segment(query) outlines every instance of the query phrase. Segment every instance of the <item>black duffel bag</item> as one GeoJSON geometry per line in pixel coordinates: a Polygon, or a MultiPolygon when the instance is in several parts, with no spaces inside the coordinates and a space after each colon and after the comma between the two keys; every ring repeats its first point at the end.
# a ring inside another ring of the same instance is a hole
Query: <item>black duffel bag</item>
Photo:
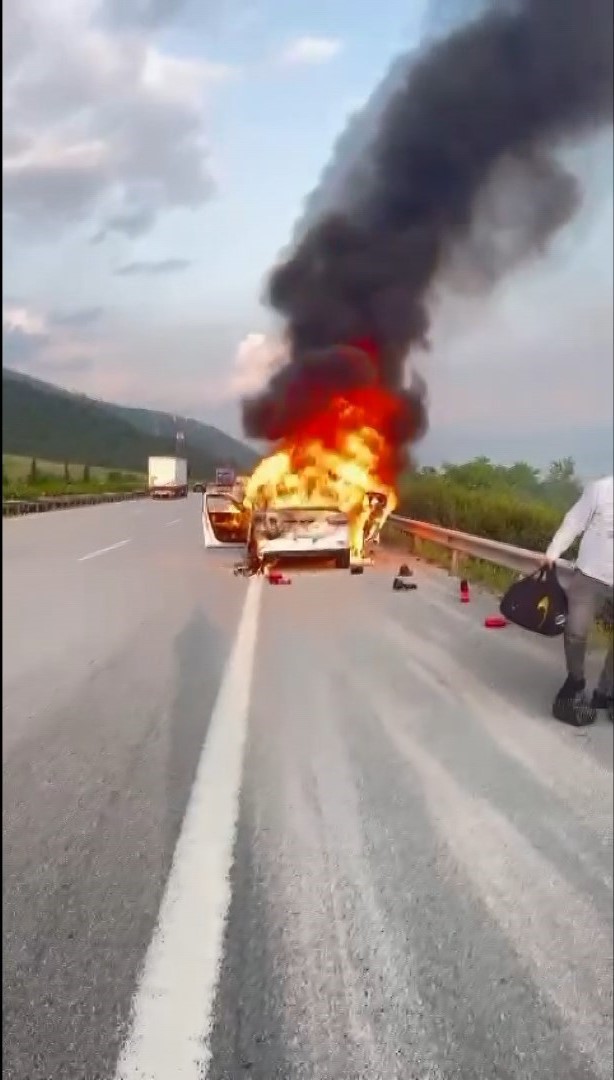
{"type": "Polygon", "coordinates": [[[500,612],[508,621],[532,632],[551,637],[558,636],[564,632],[567,616],[568,605],[567,596],[558,579],[556,567],[544,567],[535,573],[512,584],[500,602],[500,612]]]}

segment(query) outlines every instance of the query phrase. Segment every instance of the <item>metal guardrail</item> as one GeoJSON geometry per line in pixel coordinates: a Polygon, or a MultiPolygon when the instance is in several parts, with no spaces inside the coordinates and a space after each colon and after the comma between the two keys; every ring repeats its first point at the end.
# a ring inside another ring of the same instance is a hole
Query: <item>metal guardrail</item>
{"type": "MultiPolygon", "coordinates": [[[[418,555],[420,541],[427,541],[445,548],[452,552],[452,561],[450,572],[455,575],[458,570],[458,555],[464,555],[479,559],[524,574],[532,573],[542,565],[543,554],[527,549],[423,522],[393,514],[389,517],[388,522],[412,538],[412,546],[418,555]]],[[[557,562],[557,571],[562,584],[573,572],[573,564],[560,558],[557,562]]]]}
{"type": "Polygon", "coordinates": [[[36,499],[12,500],[3,500],[3,516],[19,516],[27,514],[45,512],[53,510],[129,500],[146,497],[149,492],[145,490],[127,492],[116,492],[89,494],[79,494],[63,496],[42,496],[36,499]]]}

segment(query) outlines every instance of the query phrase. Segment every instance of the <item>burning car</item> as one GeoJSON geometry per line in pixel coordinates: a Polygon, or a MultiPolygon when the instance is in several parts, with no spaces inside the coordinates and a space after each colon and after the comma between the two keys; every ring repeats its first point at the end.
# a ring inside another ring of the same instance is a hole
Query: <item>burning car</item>
{"type": "Polygon", "coordinates": [[[379,492],[368,492],[366,497],[368,506],[368,516],[364,524],[363,537],[364,549],[379,543],[382,528],[388,515],[388,497],[385,493],[379,492]]]}
{"type": "Polygon", "coordinates": [[[249,557],[261,564],[289,559],[333,561],[338,568],[348,569],[350,565],[351,547],[350,522],[347,514],[330,507],[307,506],[303,507],[291,507],[257,509],[252,512],[247,545],[249,557]]]}

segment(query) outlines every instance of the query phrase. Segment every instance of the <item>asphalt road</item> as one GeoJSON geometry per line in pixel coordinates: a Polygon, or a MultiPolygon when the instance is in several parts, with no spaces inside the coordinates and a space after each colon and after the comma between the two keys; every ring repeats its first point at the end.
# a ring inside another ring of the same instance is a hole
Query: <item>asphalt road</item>
{"type": "Polygon", "coordinates": [[[233,578],[230,553],[204,552],[197,497],[175,504],[114,504],[3,522],[4,1080],[483,1080],[605,1080],[612,1072],[612,726],[605,719],[581,734],[557,725],[549,716],[550,700],[562,676],[561,642],[543,642],[515,630],[487,631],[482,618],[497,606],[481,597],[461,607],[452,579],[425,566],[415,566],[416,593],[392,593],[393,555],[361,578],[337,571],[297,574],[288,588],[233,578]]]}

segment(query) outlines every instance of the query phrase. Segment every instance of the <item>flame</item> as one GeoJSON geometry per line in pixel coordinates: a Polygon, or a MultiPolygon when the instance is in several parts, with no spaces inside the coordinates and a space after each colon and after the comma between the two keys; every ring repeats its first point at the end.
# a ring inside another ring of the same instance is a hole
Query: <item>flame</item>
{"type": "Polygon", "coordinates": [[[275,451],[260,462],[246,484],[245,503],[250,509],[268,507],[333,507],[349,515],[352,554],[357,558],[364,554],[365,529],[373,520],[374,510],[371,497],[376,492],[386,499],[376,515],[379,527],[398,503],[395,489],[396,455],[392,440],[387,437],[398,411],[398,403],[395,396],[376,384],[346,391],[332,398],[323,411],[313,416],[276,447],[275,451]]]}

